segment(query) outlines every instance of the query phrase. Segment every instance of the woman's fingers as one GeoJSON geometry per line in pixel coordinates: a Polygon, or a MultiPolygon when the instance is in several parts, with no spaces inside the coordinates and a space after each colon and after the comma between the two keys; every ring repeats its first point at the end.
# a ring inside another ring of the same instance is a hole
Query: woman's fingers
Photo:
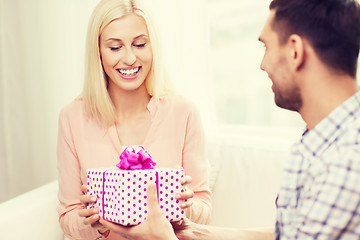
{"type": "Polygon", "coordinates": [[[192,206],[193,202],[191,199],[193,198],[194,194],[195,193],[186,186],[186,185],[190,183],[191,183],[192,179],[190,176],[184,176],[184,177],[180,179],[180,183],[185,186],[184,187],[185,191],[176,194],[175,197],[178,200],[184,200],[184,202],[180,204],[180,207],[184,209],[189,207],[192,206]]]}
{"type": "Polygon", "coordinates": [[[192,182],[192,178],[189,176],[184,176],[184,177],[180,179],[181,184],[184,184],[182,185],[186,184],[190,184],[192,182]]]}
{"type": "Polygon", "coordinates": [[[92,208],[90,209],[85,209],[79,210],[79,213],[78,213],[80,217],[88,217],[94,215],[98,214],[96,215],[98,215],[99,211],[97,208],[92,208]]]}
{"type": "Polygon", "coordinates": [[[188,208],[188,207],[192,206],[193,202],[192,199],[194,195],[193,191],[186,187],[185,186],[185,191],[181,193],[176,194],[175,197],[176,199],[180,200],[184,200],[184,202],[180,204],[180,207],[184,209],[184,208],[188,208]]]}
{"type": "Polygon", "coordinates": [[[96,222],[100,219],[99,212],[100,211],[96,208],[92,208],[90,209],[85,209],[79,210],[78,214],[79,214],[80,217],[84,217],[83,223],[86,225],[92,224],[96,222]]]}
{"type": "Polygon", "coordinates": [[[176,194],[175,198],[179,200],[188,200],[192,198],[193,198],[194,194],[193,191],[187,188],[186,189],[183,193],[180,193],[176,194]]]}
{"type": "Polygon", "coordinates": [[[193,204],[193,203],[192,199],[189,199],[184,202],[180,204],[180,207],[183,209],[191,207],[193,204]]]}
{"type": "Polygon", "coordinates": [[[83,193],[83,194],[87,194],[87,185],[83,185],[82,184],[81,189],[83,193]]]}
{"type": "Polygon", "coordinates": [[[97,200],[98,199],[94,196],[90,195],[82,195],[80,198],[80,202],[84,204],[85,208],[87,205],[87,204],[91,203],[95,203],[97,200]]]}
{"type": "Polygon", "coordinates": [[[93,215],[90,217],[84,219],[83,222],[86,226],[87,225],[93,224],[99,221],[100,219],[100,215],[98,214],[94,214],[96,215],[93,215]]]}
{"type": "Polygon", "coordinates": [[[93,224],[97,222],[100,219],[99,212],[98,208],[91,208],[87,209],[86,207],[90,204],[94,203],[98,200],[97,199],[95,196],[89,195],[87,193],[87,185],[83,185],[82,184],[81,189],[84,194],[80,198],[80,202],[83,204],[84,208],[85,209],[80,209],[78,213],[80,217],[84,217],[83,223],[86,225],[93,224]]]}

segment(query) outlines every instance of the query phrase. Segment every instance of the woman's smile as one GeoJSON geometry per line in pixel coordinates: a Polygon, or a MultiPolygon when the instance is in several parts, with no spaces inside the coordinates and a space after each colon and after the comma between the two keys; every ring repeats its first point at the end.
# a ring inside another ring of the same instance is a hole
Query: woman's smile
{"type": "Polygon", "coordinates": [[[141,71],[142,67],[140,66],[138,67],[133,67],[123,68],[117,69],[117,70],[122,78],[126,80],[132,80],[136,78],[137,78],[141,71]]]}

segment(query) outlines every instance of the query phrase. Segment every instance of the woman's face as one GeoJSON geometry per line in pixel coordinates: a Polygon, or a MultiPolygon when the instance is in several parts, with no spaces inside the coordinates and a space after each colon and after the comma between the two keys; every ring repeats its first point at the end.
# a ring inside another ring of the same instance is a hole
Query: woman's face
{"type": "Polygon", "coordinates": [[[151,68],[153,56],[147,26],[143,18],[133,14],[131,15],[127,15],[119,19],[112,21],[109,25],[105,27],[100,37],[100,53],[104,70],[108,77],[109,83],[109,89],[120,89],[124,91],[133,91],[138,89],[142,86],[145,89],[145,80],[151,68]]]}

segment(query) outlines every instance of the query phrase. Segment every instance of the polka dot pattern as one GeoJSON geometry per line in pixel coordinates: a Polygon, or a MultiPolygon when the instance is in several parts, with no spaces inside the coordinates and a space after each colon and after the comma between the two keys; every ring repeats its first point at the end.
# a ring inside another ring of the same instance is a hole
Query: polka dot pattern
{"type": "Polygon", "coordinates": [[[107,220],[127,226],[139,224],[146,219],[148,209],[147,205],[146,194],[147,188],[150,183],[156,183],[157,180],[159,204],[162,214],[170,221],[174,221],[183,220],[185,215],[184,211],[180,207],[181,201],[175,199],[175,194],[185,191],[179,180],[184,176],[183,170],[179,169],[152,169],[131,171],[127,171],[116,169],[89,169],[88,174],[88,194],[97,196],[98,200],[95,204],[88,207],[98,207],[100,210],[100,216],[107,220]]]}
{"type": "Polygon", "coordinates": [[[181,185],[180,180],[184,175],[183,170],[177,169],[158,169],[158,179],[159,181],[158,188],[159,204],[161,212],[169,221],[176,221],[183,220],[185,215],[185,211],[180,208],[180,204],[184,200],[178,201],[180,200],[175,199],[175,194],[179,193],[184,191],[184,187],[181,185]]]}

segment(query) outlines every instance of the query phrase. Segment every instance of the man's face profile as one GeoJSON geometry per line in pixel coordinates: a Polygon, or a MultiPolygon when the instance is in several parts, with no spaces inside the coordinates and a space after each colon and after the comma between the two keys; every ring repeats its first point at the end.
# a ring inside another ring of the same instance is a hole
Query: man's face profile
{"type": "Polygon", "coordinates": [[[273,20],[275,16],[275,10],[272,10],[261,32],[259,39],[264,45],[265,51],[260,68],[268,74],[268,76],[273,83],[272,88],[274,95],[276,105],[282,108],[298,112],[302,104],[302,101],[299,88],[294,80],[294,74],[291,70],[287,56],[289,50],[287,44],[280,44],[279,35],[272,27],[273,20]]]}

